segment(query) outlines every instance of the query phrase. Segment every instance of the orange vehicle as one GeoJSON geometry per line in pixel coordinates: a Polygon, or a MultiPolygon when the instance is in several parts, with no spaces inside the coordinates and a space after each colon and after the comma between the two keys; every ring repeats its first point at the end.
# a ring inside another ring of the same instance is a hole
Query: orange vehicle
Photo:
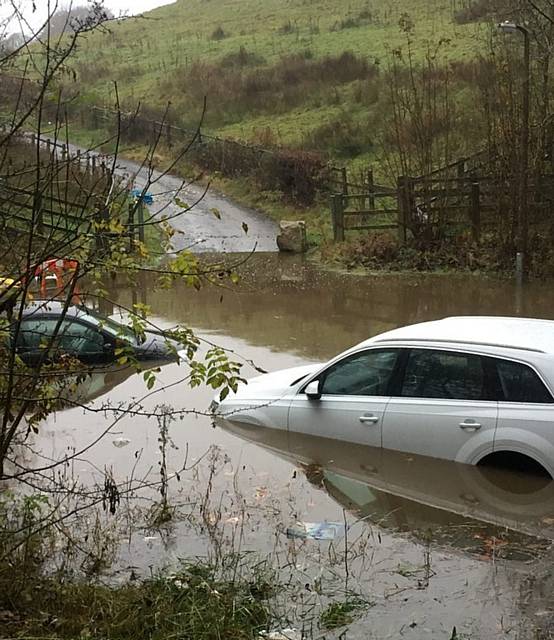
{"type": "MultiPolygon", "coordinates": [[[[68,286],[70,278],[77,269],[79,265],[78,260],[57,258],[50,258],[36,267],[34,276],[37,287],[40,293],[41,297],[55,297],[64,292],[68,286]]],[[[76,286],[74,291],[73,302],[80,302],[78,287],[76,286]]]]}

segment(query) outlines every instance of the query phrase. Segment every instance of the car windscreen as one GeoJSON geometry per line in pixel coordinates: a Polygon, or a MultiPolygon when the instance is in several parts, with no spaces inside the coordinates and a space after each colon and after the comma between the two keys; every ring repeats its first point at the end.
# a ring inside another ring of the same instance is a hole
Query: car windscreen
{"type": "Polygon", "coordinates": [[[86,309],[83,315],[78,316],[84,320],[101,328],[114,337],[124,338],[136,344],[136,336],[131,328],[108,317],[86,309]]]}

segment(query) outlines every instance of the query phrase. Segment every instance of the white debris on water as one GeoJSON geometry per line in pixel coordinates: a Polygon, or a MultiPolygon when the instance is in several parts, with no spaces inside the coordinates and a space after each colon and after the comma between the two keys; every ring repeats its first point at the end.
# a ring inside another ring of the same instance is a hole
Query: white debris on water
{"type": "Polygon", "coordinates": [[[115,447],[120,448],[124,447],[130,444],[131,440],[127,438],[120,437],[113,440],[112,443],[115,447]]]}
{"type": "Polygon", "coordinates": [[[281,630],[276,630],[268,632],[264,631],[260,632],[259,637],[264,640],[303,640],[302,632],[294,628],[286,628],[281,630]]]}
{"type": "Polygon", "coordinates": [[[286,528],[286,534],[287,538],[311,538],[315,540],[332,540],[344,534],[345,526],[343,523],[326,522],[297,522],[295,526],[286,528]]]}

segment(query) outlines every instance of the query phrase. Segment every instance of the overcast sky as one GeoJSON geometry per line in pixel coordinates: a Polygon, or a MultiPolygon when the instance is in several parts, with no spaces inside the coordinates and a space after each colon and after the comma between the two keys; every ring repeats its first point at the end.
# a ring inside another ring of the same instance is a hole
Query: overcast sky
{"type": "MultiPolygon", "coordinates": [[[[48,14],[48,6],[54,8],[68,7],[71,3],[73,6],[86,5],[86,0],[57,0],[25,0],[15,0],[22,11],[31,28],[35,29],[41,26],[44,22],[48,14]],[[37,11],[33,11],[33,4],[35,5],[37,11]]],[[[163,5],[171,4],[176,0],[105,0],[103,4],[117,16],[121,14],[136,15],[163,5]]],[[[0,0],[0,19],[4,19],[13,13],[10,0],[0,0]]],[[[9,31],[19,31],[17,24],[9,25],[9,31]]]]}

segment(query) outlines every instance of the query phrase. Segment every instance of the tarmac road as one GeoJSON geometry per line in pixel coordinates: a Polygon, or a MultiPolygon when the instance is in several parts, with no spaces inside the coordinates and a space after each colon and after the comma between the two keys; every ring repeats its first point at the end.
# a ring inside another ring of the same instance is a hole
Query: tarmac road
{"type": "MultiPolygon", "coordinates": [[[[181,177],[156,171],[152,171],[132,161],[119,158],[115,170],[116,174],[127,179],[132,179],[135,188],[142,189],[150,181],[148,191],[154,196],[154,203],[147,208],[153,216],[166,216],[176,232],[172,240],[174,251],[189,249],[194,252],[268,252],[277,251],[276,238],[279,226],[260,212],[238,205],[209,187],[207,193],[202,185],[185,183],[181,177]],[[175,203],[176,198],[190,206],[196,203],[193,208],[187,211],[175,203]]],[[[98,159],[103,159],[109,167],[113,159],[89,152],[90,156],[96,155],[98,159]]],[[[69,152],[75,154],[80,148],[69,144],[69,152]]]]}

